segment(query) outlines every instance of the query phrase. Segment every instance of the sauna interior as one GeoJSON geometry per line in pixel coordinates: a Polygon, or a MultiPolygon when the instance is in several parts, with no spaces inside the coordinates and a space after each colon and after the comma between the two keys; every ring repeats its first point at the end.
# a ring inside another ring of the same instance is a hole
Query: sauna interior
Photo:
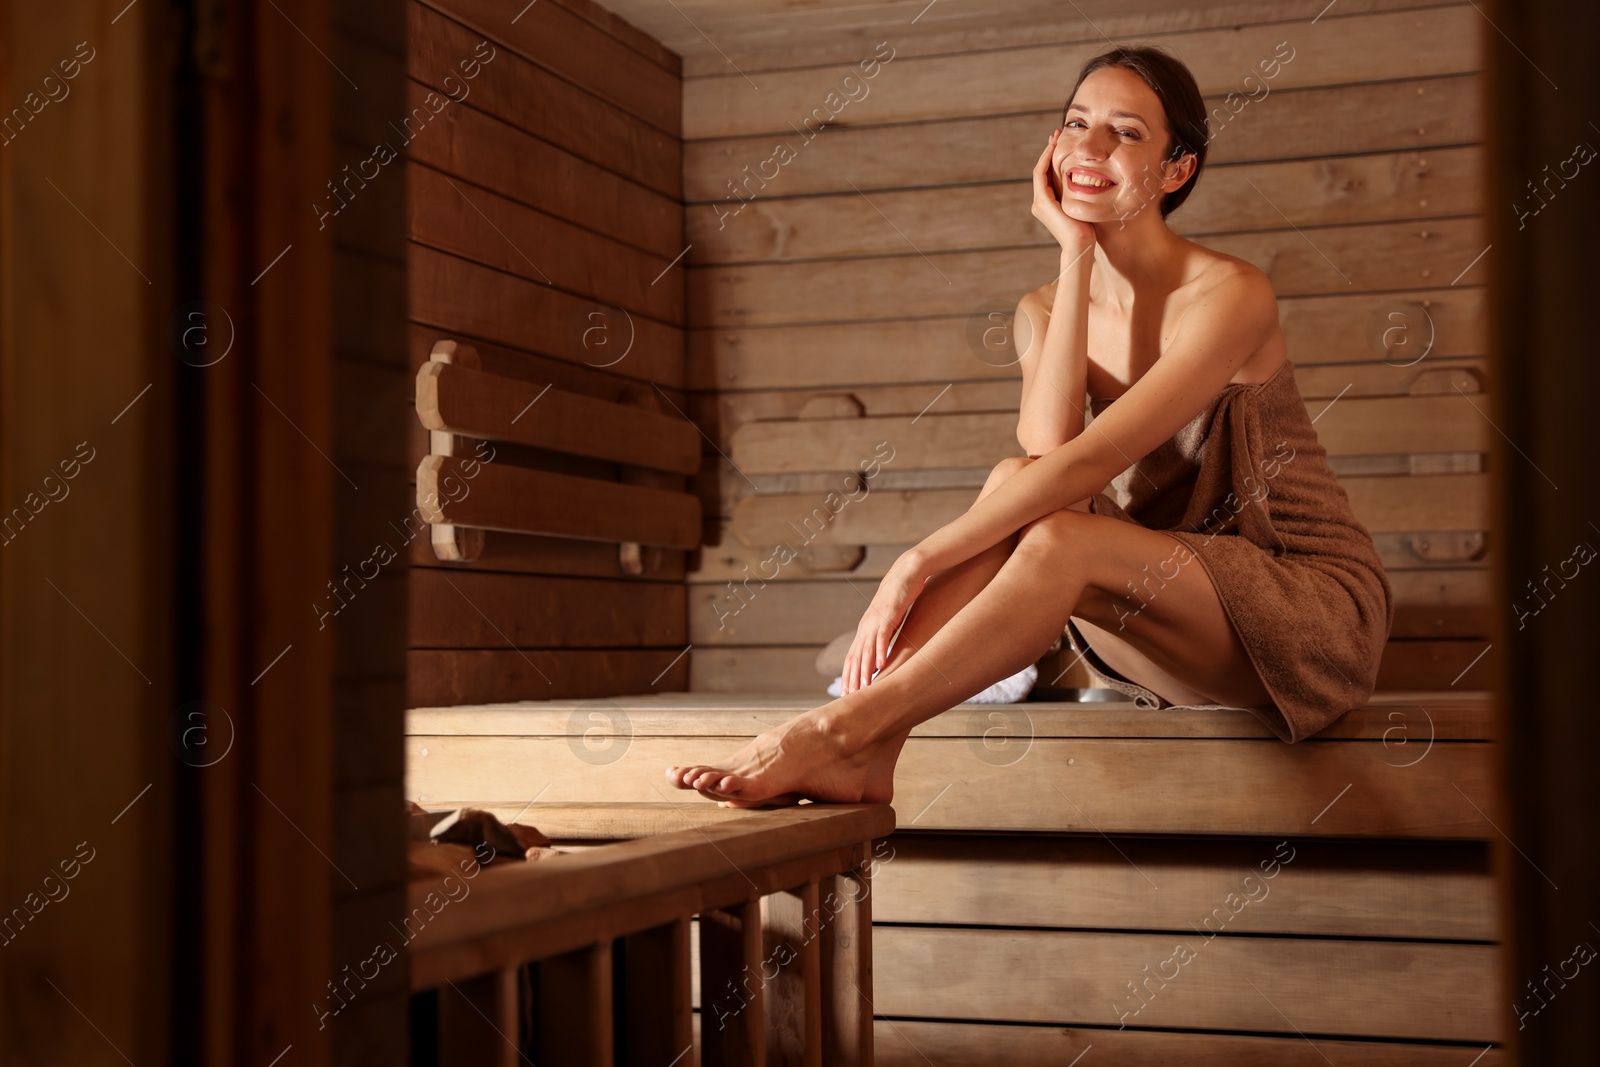
{"type": "MultiPolygon", "coordinates": [[[[1046,656],[1030,702],[957,706],[913,731],[897,770],[894,832],[870,877],[872,1051],[878,1064],[1113,1061],[1119,1063],[1501,1063],[1491,863],[1486,420],[1487,375],[1481,189],[1481,18],[1469,4],[1343,4],[1314,21],[1297,5],[1121,5],[1085,20],[1058,6],[903,6],[541,3],[508,26],[477,0],[409,4],[411,99],[444,82],[458,57],[491,52],[462,106],[451,105],[408,149],[408,351],[418,387],[410,439],[430,535],[412,542],[405,795],[431,811],[475,805],[557,834],[634,836],[738,817],[662,782],[664,765],[708,760],[827,696],[818,653],[855,625],[895,556],[966,509],[999,458],[1015,455],[1020,376],[1007,332],[1018,296],[1056,273],[1055,244],[1030,213],[1028,175],[1080,63],[1115,40],[1157,42],[1190,65],[1211,109],[1210,159],[1195,194],[1169,220],[1176,232],[1256,264],[1271,276],[1300,386],[1332,465],[1380,550],[1398,607],[1373,702],[1310,741],[1286,746],[1242,711],[1158,711],[1076,699],[1091,683],[1070,646],[1046,656]],[[600,804],[612,823],[563,829],[571,806],[600,804]]],[[[703,1062],[734,1062],[720,983],[695,971],[693,1039],[703,1062]]],[[[687,939],[698,969],[707,950],[702,916],[687,939]]]]}
{"type": "Polygon", "coordinates": [[[282,1067],[627,1064],[1532,1067],[1600,1062],[1596,719],[1595,499],[1592,250],[1600,241],[1598,7],[1542,0],[263,0],[0,0],[0,265],[0,753],[0,1063],[282,1067]],[[1069,644],[1045,652],[1025,701],[953,705],[911,732],[890,803],[729,810],[665,782],[666,765],[713,761],[827,697],[839,649],[897,556],[967,510],[996,463],[1019,454],[1015,303],[1059,271],[1055,243],[1031,214],[1029,173],[1083,62],[1114,44],[1158,44],[1193,70],[1209,112],[1209,159],[1171,229],[1265,271],[1316,436],[1384,564],[1397,609],[1372,699],[1317,735],[1287,745],[1244,709],[1145,708],[1098,687],[1069,644]]]}

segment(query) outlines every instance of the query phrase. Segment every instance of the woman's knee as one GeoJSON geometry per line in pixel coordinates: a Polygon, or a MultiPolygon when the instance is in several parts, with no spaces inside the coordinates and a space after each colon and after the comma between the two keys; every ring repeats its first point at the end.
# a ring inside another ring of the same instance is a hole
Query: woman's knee
{"type": "Polygon", "coordinates": [[[1086,513],[1073,508],[1062,508],[1031,521],[1020,528],[1018,548],[1028,547],[1032,551],[1058,552],[1077,541],[1082,530],[1086,513]]]}

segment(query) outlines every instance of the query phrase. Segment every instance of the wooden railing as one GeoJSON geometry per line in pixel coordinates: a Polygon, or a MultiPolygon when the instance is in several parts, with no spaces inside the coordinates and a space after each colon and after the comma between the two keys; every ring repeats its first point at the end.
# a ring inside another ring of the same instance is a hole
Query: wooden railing
{"type": "MultiPolygon", "coordinates": [[[[413,1028],[432,1047],[415,1050],[413,1062],[458,1065],[548,1064],[689,1066],[694,1063],[693,921],[697,918],[701,1060],[706,1065],[822,1064],[866,1066],[872,1064],[871,874],[874,842],[894,831],[894,810],[887,805],[810,805],[751,812],[664,803],[630,808],[675,809],[702,825],[495,869],[492,863],[470,877],[412,882],[408,896],[410,983],[418,997],[413,1010],[437,1022],[413,1028]]],[[[550,824],[550,837],[571,837],[572,805],[562,805],[565,828],[550,824]]],[[[599,820],[616,825],[616,804],[598,811],[599,820]]],[[[540,823],[536,804],[527,820],[540,823]]]]}

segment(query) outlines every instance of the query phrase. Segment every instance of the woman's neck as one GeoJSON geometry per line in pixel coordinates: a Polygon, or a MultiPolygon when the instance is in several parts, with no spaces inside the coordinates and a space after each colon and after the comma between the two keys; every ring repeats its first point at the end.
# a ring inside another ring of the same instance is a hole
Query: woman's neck
{"type": "Polygon", "coordinates": [[[1128,312],[1138,298],[1170,292],[1180,284],[1186,270],[1186,240],[1172,233],[1153,204],[1126,222],[1096,223],[1097,241],[1090,297],[1113,311],[1128,312]]]}

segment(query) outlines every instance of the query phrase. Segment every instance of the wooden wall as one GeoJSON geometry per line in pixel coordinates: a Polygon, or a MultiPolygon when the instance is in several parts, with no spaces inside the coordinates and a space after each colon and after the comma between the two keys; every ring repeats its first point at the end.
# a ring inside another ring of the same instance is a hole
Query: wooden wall
{"type": "Polygon", "coordinates": [[[0,1062],[48,1065],[108,1062],[116,1057],[107,1040],[138,1064],[168,1063],[175,1042],[165,1026],[178,925],[168,903],[180,886],[173,863],[185,851],[171,827],[172,783],[180,772],[165,732],[183,688],[175,677],[170,555],[177,484],[170,471],[172,383],[177,365],[160,341],[173,304],[170,188],[172,179],[165,65],[148,43],[157,39],[156,5],[141,5],[112,27],[102,5],[41,5],[3,0],[0,4],[0,97],[9,123],[0,134],[0,513],[0,853],[0,1062]]]}
{"type": "MultiPolygon", "coordinates": [[[[1074,28],[913,36],[910,27],[821,46],[737,53],[739,72],[710,57],[688,68],[684,86],[685,186],[689,273],[688,381],[696,420],[712,437],[700,486],[718,538],[688,579],[693,689],[819,691],[825,683],[811,665],[820,646],[856,625],[878,578],[898,553],[968,506],[994,461],[1021,452],[1013,435],[1021,378],[973,337],[1057,270],[1052,243],[1030,214],[1027,175],[1083,61],[1107,47],[1095,26],[1074,28]],[[762,566],[784,526],[811,514],[880,437],[896,450],[873,483],[878,501],[844,506],[852,534],[818,537],[811,553],[780,567],[762,566]]],[[[1176,232],[1259,265],[1272,278],[1302,391],[1317,422],[1334,464],[1380,548],[1397,595],[1397,620],[1380,687],[1484,686],[1487,589],[1484,450],[1487,438],[1480,167],[1480,16],[1468,3],[1343,5],[1313,21],[1300,8],[1263,4],[1237,25],[1180,13],[1100,25],[1120,42],[1158,43],[1189,63],[1214,114],[1211,153],[1194,195],[1168,221],[1176,232]],[[1244,76],[1293,50],[1265,92],[1244,76]],[[1383,330],[1404,322],[1409,348],[1384,349],[1383,330]]]]}
{"type": "MultiPolygon", "coordinates": [[[[439,110],[417,128],[409,146],[409,324],[403,342],[413,373],[442,339],[471,343],[491,373],[671,413],[685,410],[679,61],[676,56],[588,0],[547,0],[508,15],[506,5],[480,0],[409,2],[411,106],[439,110]]],[[[441,564],[417,518],[405,525],[411,570],[408,702],[411,706],[684,689],[687,678],[683,551],[650,551],[638,576],[622,570],[617,543],[489,532],[476,562],[441,564]]],[[[424,431],[413,415],[409,470],[433,447],[503,463],[611,480],[649,482],[636,469],[505,444],[489,446],[424,431]]],[[[393,400],[411,409],[410,386],[393,400]]]]}

